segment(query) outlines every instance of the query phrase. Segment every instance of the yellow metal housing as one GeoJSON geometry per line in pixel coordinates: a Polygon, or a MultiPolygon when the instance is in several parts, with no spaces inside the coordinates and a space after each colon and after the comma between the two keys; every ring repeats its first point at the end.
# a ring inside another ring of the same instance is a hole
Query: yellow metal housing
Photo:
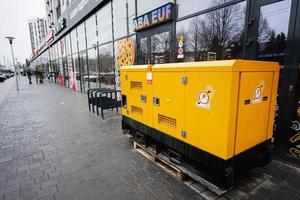
{"type": "Polygon", "coordinates": [[[271,138],[274,118],[279,70],[279,64],[272,62],[266,62],[242,60],[229,60],[225,61],[194,62],[135,66],[121,67],[121,88],[123,99],[122,115],[128,117],[177,139],[218,157],[227,160],[271,138]]]}

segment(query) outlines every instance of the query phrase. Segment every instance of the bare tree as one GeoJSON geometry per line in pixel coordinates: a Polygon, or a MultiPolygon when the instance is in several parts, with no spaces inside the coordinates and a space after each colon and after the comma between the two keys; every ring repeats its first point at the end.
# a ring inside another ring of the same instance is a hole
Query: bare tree
{"type": "MultiPolygon", "coordinates": [[[[187,44],[187,50],[195,52],[195,60],[203,60],[204,56],[202,52],[207,52],[209,51],[217,53],[217,59],[224,59],[226,50],[233,45],[232,41],[235,41],[235,44],[241,43],[244,29],[244,22],[245,10],[241,8],[241,4],[236,4],[231,6],[225,7],[208,13],[202,16],[195,17],[190,23],[189,36],[188,34],[189,40],[187,44]],[[236,42],[237,39],[240,42],[236,42]]],[[[221,0],[222,2],[225,0],[221,0]]],[[[218,3],[217,1],[214,3],[218,3]]]]}
{"type": "Polygon", "coordinates": [[[259,21],[258,34],[258,42],[261,43],[267,42],[270,38],[271,36],[272,38],[272,34],[275,34],[274,30],[271,29],[268,22],[266,18],[261,14],[260,17],[259,21]]]}

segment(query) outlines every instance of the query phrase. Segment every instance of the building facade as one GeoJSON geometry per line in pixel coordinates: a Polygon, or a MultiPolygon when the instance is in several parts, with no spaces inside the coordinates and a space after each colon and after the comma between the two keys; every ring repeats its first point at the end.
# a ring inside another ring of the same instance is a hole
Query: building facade
{"type": "Polygon", "coordinates": [[[274,131],[275,157],[300,165],[300,81],[299,77],[300,59],[300,28],[300,2],[296,0],[154,0],[150,1],[134,0],[47,0],[51,2],[54,18],[53,33],[38,55],[31,60],[31,66],[43,69],[47,74],[50,81],[77,91],[86,92],[89,88],[100,87],[120,88],[119,67],[124,65],[141,64],[236,59],[249,59],[279,62],[281,66],[274,131]]]}
{"type": "Polygon", "coordinates": [[[46,19],[42,18],[39,18],[35,19],[29,20],[28,24],[29,26],[30,37],[32,52],[35,52],[40,49],[41,46],[46,38],[46,36],[48,32],[47,22],[46,19]]]}

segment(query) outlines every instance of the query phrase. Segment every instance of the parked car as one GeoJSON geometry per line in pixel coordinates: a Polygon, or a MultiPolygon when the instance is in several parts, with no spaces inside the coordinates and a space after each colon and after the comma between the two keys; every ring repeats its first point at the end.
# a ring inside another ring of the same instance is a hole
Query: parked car
{"type": "Polygon", "coordinates": [[[6,77],[6,78],[10,78],[14,76],[14,72],[10,70],[1,70],[0,73],[4,74],[6,77]]]}
{"type": "Polygon", "coordinates": [[[4,82],[6,78],[5,74],[1,73],[0,74],[0,82],[4,82]]]}
{"type": "Polygon", "coordinates": [[[10,73],[6,72],[2,73],[7,77],[5,78],[11,78],[12,77],[10,73]]]}

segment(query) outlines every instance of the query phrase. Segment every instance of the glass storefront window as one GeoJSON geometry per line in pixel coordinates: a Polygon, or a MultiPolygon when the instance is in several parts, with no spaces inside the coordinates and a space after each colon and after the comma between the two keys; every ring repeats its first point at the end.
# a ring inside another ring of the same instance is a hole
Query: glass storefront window
{"type": "Polygon", "coordinates": [[[65,41],[66,51],[66,55],[68,55],[68,56],[72,54],[71,47],[70,34],[68,34],[67,36],[66,34],[65,41]]]}
{"type": "Polygon", "coordinates": [[[95,88],[100,87],[99,80],[99,69],[97,63],[97,56],[96,58],[97,53],[97,49],[96,48],[92,48],[88,50],[88,58],[89,74],[89,78],[90,88],[95,88]]]}
{"type": "Polygon", "coordinates": [[[236,4],[212,11],[177,23],[177,28],[176,32],[177,36],[176,50],[177,54],[177,59],[179,62],[194,61],[219,60],[241,58],[243,43],[244,32],[245,12],[246,2],[242,2],[236,4]]]}
{"type": "Polygon", "coordinates": [[[112,28],[111,7],[111,3],[109,2],[97,12],[98,31],[98,40],[100,44],[106,42],[111,41],[112,39],[112,28]],[[106,20],[103,20],[104,19],[106,20]]]}
{"type": "Polygon", "coordinates": [[[148,61],[147,54],[148,56],[148,37],[142,37],[144,38],[140,38],[140,56],[141,64],[146,64],[150,63],[148,61]]]}
{"type": "Polygon", "coordinates": [[[69,87],[75,91],[76,89],[77,91],[77,86],[76,75],[74,70],[72,56],[68,56],[67,58],[68,68],[68,73],[69,87]]]}
{"type": "Polygon", "coordinates": [[[96,17],[97,16],[93,15],[87,19],[85,23],[86,25],[86,32],[87,44],[87,48],[89,48],[93,47],[97,45],[97,30],[96,21],[96,17]]]}
{"type": "Polygon", "coordinates": [[[56,58],[56,53],[54,44],[51,48],[52,54],[52,60],[54,61],[56,58]]]}
{"type": "Polygon", "coordinates": [[[72,86],[78,91],[81,91],[80,82],[81,77],[80,73],[79,60],[77,52],[76,54],[73,54],[73,63],[74,75],[76,78],[76,80],[74,84],[76,86],[72,86]]]}
{"type": "Polygon", "coordinates": [[[135,0],[125,0],[127,1],[121,0],[114,0],[113,3],[113,12],[114,32],[114,38],[116,39],[127,35],[127,31],[129,34],[133,32],[133,18],[135,18],[135,0]]]}
{"type": "Polygon", "coordinates": [[[256,59],[261,60],[274,61],[278,62],[282,65],[284,61],[286,45],[288,32],[289,20],[291,5],[291,0],[285,0],[279,2],[263,6],[260,9],[260,15],[258,31],[258,35],[257,42],[258,40],[257,49],[257,54],[256,59]]]}
{"type": "Polygon", "coordinates": [[[53,63],[53,68],[54,78],[54,82],[57,83],[58,81],[59,74],[58,67],[58,60],[54,60],[53,63]]]}
{"type": "Polygon", "coordinates": [[[78,50],[79,52],[86,49],[86,44],[85,29],[85,24],[83,23],[81,24],[77,27],[78,46],[78,50]]]}
{"type": "Polygon", "coordinates": [[[88,73],[87,60],[87,56],[86,51],[84,51],[79,54],[79,60],[80,72],[81,80],[80,78],[81,90],[82,92],[86,92],[89,88],[88,83],[89,76],[88,73]]]}
{"type": "Polygon", "coordinates": [[[170,61],[171,54],[170,41],[170,32],[168,31],[160,33],[152,35],[151,36],[151,45],[150,63],[169,63],[170,61]]]}
{"type": "Polygon", "coordinates": [[[63,82],[65,87],[69,87],[68,71],[68,67],[67,63],[68,65],[67,61],[67,57],[63,57],[62,59],[63,73],[63,82]]]}
{"type": "Polygon", "coordinates": [[[78,52],[77,42],[77,38],[76,27],[71,33],[71,42],[72,52],[73,54],[78,52]]]}
{"type": "Polygon", "coordinates": [[[100,77],[101,87],[112,88],[116,87],[115,86],[115,76],[114,72],[113,53],[113,47],[112,43],[110,43],[99,47],[99,51],[100,69],[100,77]]]}
{"type": "Polygon", "coordinates": [[[133,20],[136,16],[136,13],[135,0],[128,0],[128,18],[129,30],[129,34],[135,33],[134,31],[134,27],[133,20]]]}
{"type": "Polygon", "coordinates": [[[60,42],[62,41],[60,41],[55,44],[56,48],[57,54],[58,57],[56,58],[61,58],[62,54],[61,56],[62,51],[61,53],[61,47],[60,42]]]}
{"type": "Polygon", "coordinates": [[[66,48],[65,43],[65,38],[62,38],[59,42],[58,46],[59,44],[59,49],[61,57],[67,56],[66,55],[65,46],[66,48]]]}
{"type": "Polygon", "coordinates": [[[148,1],[142,0],[137,0],[137,16],[144,14],[148,12],[161,6],[170,2],[174,2],[171,0],[152,0],[148,1]]]}
{"type": "Polygon", "coordinates": [[[64,82],[63,81],[63,67],[62,58],[60,58],[56,61],[58,61],[58,69],[57,69],[59,74],[59,78],[60,80],[58,81],[62,81],[60,83],[64,82]]]}
{"type": "Polygon", "coordinates": [[[178,12],[178,18],[180,18],[188,15],[191,14],[216,6],[232,1],[233,0],[177,0],[178,12]]]}

